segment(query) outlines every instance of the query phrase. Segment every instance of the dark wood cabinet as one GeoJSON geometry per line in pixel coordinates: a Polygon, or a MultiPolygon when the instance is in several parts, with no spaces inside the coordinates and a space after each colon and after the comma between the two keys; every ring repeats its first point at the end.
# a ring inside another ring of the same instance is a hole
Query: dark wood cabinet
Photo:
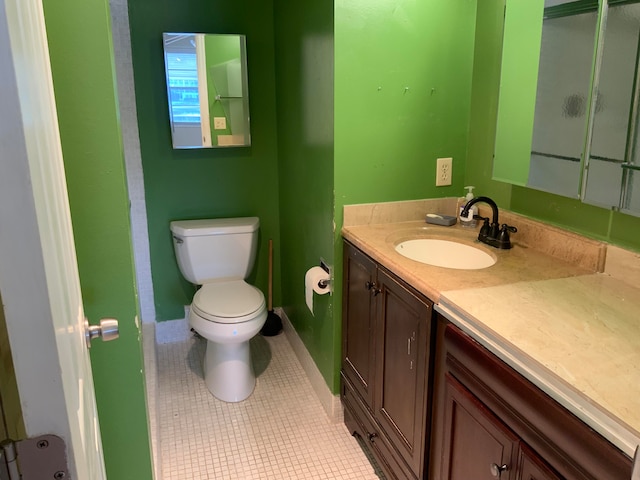
{"type": "Polygon", "coordinates": [[[377,291],[376,280],[377,266],[371,259],[355,248],[345,248],[344,257],[344,290],[342,358],[342,371],[350,380],[354,389],[369,406],[373,402],[374,362],[373,356],[375,348],[374,343],[374,324],[371,320],[374,316],[377,291]]]}
{"type": "Polygon", "coordinates": [[[436,480],[629,480],[631,476],[631,459],[552,398],[439,314],[434,314],[432,301],[345,240],[344,251],[343,312],[341,390],[345,422],[350,432],[362,438],[388,479],[436,480]]]}
{"type": "Polygon", "coordinates": [[[434,408],[434,422],[431,457],[431,480],[491,479],[496,478],[515,480],[628,480],[631,476],[631,459],[530,382],[441,316],[437,328],[438,333],[435,381],[437,393],[434,408]]]}
{"type": "Polygon", "coordinates": [[[429,408],[429,361],[432,318],[432,302],[401,283],[388,273],[380,269],[377,276],[377,283],[379,284],[377,325],[375,342],[376,380],[377,384],[373,404],[376,419],[395,447],[419,479],[423,470],[425,453],[426,426],[429,408]]]}
{"type": "Polygon", "coordinates": [[[548,466],[542,460],[538,455],[525,445],[521,445],[521,450],[518,465],[520,472],[519,478],[522,480],[561,480],[561,477],[557,474],[548,466]]]}
{"type": "Polygon", "coordinates": [[[445,426],[443,446],[444,461],[442,478],[450,480],[493,480],[497,478],[515,480],[513,465],[515,465],[518,439],[508,428],[452,376],[447,375],[445,382],[445,426]]]}
{"type": "Polygon", "coordinates": [[[450,374],[445,375],[445,424],[443,448],[444,461],[442,478],[450,480],[467,480],[472,478],[476,480],[558,480],[562,479],[530,448],[483,404],[450,374]]]}
{"type": "Polygon", "coordinates": [[[433,303],[387,271],[350,244],[345,243],[344,262],[342,398],[345,409],[345,422],[352,433],[360,435],[366,441],[388,477],[402,479],[408,478],[419,479],[425,478],[428,431],[430,408],[430,361],[433,315],[433,303]]]}

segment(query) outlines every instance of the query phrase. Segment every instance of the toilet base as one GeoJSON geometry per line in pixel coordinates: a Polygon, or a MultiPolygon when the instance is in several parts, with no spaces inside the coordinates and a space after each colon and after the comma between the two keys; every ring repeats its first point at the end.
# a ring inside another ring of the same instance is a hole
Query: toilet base
{"type": "Polygon", "coordinates": [[[204,368],[205,384],[210,392],[217,398],[226,402],[239,402],[249,397],[255,388],[256,380],[251,359],[249,341],[237,343],[225,344],[207,341],[204,368]]]}

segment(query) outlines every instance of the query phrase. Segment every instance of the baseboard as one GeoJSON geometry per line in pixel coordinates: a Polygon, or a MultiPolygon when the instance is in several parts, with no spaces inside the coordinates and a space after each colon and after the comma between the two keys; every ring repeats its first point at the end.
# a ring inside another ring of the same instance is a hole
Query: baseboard
{"type": "Polygon", "coordinates": [[[189,313],[189,306],[185,306],[185,318],[180,319],[156,322],[156,340],[157,344],[164,344],[185,341],[192,336],[192,335],[188,321],[189,313]]]}
{"type": "Polygon", "coordinates": [[[159,422],[157,404],[158,392],[157,369],[156,330],[155,322],[143,322],[142,327],[142,337],[143,357],[145,372],[145,381],[147,408],[151,449],[153,464],[154,478],[158,480],[162,479],[160,450],[159,445],[160,434],[159,433],[159,422]]]}
{"type": "Polygon", "coordinates": [[[286,314],[281,308],[276,308],[276,313],[281,317],[283,325],[283,330],[293,350],[308,378],[329,419],[334,423],[343,423],[343,409],[339,395],[334,395],[329,388],[306,347],[294,328],[286,314]]]}

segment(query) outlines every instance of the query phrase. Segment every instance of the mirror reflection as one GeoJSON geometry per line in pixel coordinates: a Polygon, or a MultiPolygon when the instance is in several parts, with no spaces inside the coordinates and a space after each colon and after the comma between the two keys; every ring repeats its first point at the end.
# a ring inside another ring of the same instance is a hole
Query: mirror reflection
{"type": "Polygon", "coordinates": [[[163,38],[168,101],[173,147],[177,149],[244,146],[250,145],[249,111],[245,37],[241,35],[229,35],[182,33],[164,33],[163,38]]]}
{"type": "Polygon", "coordinates": [[[640,216],[640,107],[640,0],[539,0],[528,2],[506,0],[506,9],[499,105],[493,175],[495,179],[581,200],[586,203],[640,216]],[[528,31],[525,26],[534,24],[528,31]]]}
{"type": "Polygon", "coordinates": [[[640,3],[626,4],[616,4],[611,1],[605,18],[600,67],[594,91],[595,110],[593,117],[593,127],[587,165],[584,198],[585,202],[606,207],[618,207],[623,211],[631,211],[640,212],[640,193],[632,194],[639,191],[638,158],[638,105],[639,99],[638,62],[640,39],[640,3]]]}
{"type": "Polygon", "coordinates": [[[584,3],[551,1],[547,0],[545,6],[540,53],[534,122],[529,175],[527,186],[552,193],[578,198],[582,164],[582,153],[584,149],[587,129],[592,67],[598,20],[597,5],[585,11],[584,3]]]}

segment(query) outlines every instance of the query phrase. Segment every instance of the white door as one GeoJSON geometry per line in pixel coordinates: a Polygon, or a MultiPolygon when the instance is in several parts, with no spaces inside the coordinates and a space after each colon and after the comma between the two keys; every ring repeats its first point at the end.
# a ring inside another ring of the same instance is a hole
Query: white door
{"type": "Polygon", "coordinates": [[[84,337],[84,318],[70,217],[41,0],[0,0],[0,286],[25,425],[29,436],[52,433],[65,439],[71,476],[75,480],[103,480],[105,473],[90,363],[84,337]]]}

